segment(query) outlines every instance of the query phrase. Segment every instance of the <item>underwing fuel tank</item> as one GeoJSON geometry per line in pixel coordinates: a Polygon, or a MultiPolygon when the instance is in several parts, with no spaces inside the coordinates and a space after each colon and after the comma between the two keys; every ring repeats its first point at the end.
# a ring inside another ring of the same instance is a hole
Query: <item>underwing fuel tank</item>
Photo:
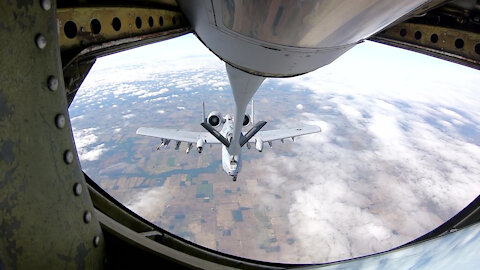
{"type": "Polygon", "coordinates": [[[180,7],[193,27],[199,39],[217,56],[232,66],[251,74],[266,77],[288,77],[307,73],[330,63],[357,44],[429,1],[423,0],[318,0],[308,1],[272,0],[178,0],[180,7]]]}

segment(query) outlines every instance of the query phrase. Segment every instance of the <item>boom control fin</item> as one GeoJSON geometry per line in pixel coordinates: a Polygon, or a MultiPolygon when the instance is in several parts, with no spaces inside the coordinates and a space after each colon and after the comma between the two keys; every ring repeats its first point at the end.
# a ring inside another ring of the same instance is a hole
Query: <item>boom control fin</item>
{"type": "Polygon", "coordinates": [[[240,146],[242,147],[259,131],[260,131],[267,122],[265,121],[259,121],[243,136],[241,137],[240,142],[240,146]]]}
{"type": "Polygon", "coordinates": [[[216,138],[224,145],[228,148],[230,146],[230,142],[222,135],[209,124],[205,122],[204,122],[200,124],[203,126],[201,127],[203,127],[211,134],[216,138]]]}

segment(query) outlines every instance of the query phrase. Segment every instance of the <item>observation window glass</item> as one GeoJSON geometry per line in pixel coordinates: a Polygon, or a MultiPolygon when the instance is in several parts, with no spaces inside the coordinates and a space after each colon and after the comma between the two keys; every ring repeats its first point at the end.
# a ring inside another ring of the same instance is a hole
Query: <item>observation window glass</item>
{"type": "Polygon", "coordinates": [[[387,250],[410,241],[430,231],[457,213],[480,193],[480,118],[479,71],[419,54],[370,42],[360,44],[331,64],[316,71],[294,78],[266,80],[255,95],[255,121],[268,121],[263,130],[301,127],[305,125],[316,125],[322,128],[321,133],[276,142],[259,153],[251,143],[251,149],[242,147],[242,168],[235,183],[223,170],[221,145],[204,146],[200,155],[194,143],[186,154],[187,144],[182,143],[177,151],[174,139],[165,147],[159,138],[136,135],[136,130],[141,127],[150,127],[205,132],[201,125],[203,100],[207,113],[217,111],[225,115],[234,111],[234,103],[224,63],[217,58],[192,35],[181,37],[98,59],[80,88],[69,110],[76,144],[83,170],[99,185],[120,202],[156,225],[184,238],[209,248],[238,256],[267,261],[295,263],[316,263],[349,258],[387,250]]]}

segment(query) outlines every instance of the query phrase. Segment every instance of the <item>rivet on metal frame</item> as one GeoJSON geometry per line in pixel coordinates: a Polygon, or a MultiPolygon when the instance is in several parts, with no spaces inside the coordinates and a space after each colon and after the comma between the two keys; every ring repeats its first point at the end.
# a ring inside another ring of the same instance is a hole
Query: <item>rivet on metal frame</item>
{"type": "Polygon", "coordinates": [[[35,38],[35,42],[38,48],[43,49],[45,48],[47,44],[47,40],[46,40],[45,36],[44,36],[41,34],[37,34],[35,38]]]}
{"type": "Polygon", "coordinates": [[[55,123],[57,127],[57,128],[61,129],[65,126],[66,120],[64,115],[62,114],[57,114],[57,116],[55,118],[55,123]]]}
{"type": "Polygon", "coordinates": [[[85,223],[90,223],[92,216],[90,212],[88,211],[87,210],[84,214],[83,219],[85,223]]]}
{"type": "Polygon", "coordinates": [[[79,183],[75,183],[74,186],[74,194],[77,196],[81,195],[83,188],[81,184],[79,183]]]}
{"type": "Polygon", "coordinates": [[[67,149],[64,153],[64,159],[65,163],[70,164],[73,162],[73,158],[74,158],[72,151],[68,150],[67,149]]]}
{"type": "Polygon", "coordinates": [[[49,76],[47,80],[47,85],[49,90],[54,91],[56,91],[58,88],[59,83],[58,79],[54,76],[49,76]]]}
{"type": "Polygon", "coordinates": [[[46,11],[50,10],[51,8],[51,1],[49,0],[40,0],[40,4],[42,8],[46,11]]]}
{"type": "Polygon", "coordinates": [[[99,236],[95,236],[93,239],[93,243],[95,247],[98,247],[100,243],[100,237],[99,236]]]}

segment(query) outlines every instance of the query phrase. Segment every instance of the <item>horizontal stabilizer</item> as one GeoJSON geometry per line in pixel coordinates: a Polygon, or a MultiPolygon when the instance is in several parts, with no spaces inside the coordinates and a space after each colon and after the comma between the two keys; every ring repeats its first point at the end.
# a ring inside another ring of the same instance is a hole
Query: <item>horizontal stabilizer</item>
{"type": "Polygon", "coordinates": [[[203,127],[211,134],[216,138],[224,145],[228,148],[230,145],[229,141],[222,135],[209,124],[205,122],[204,122],[200,124],[203,126],[201,127],[203,127]]]}
{"type": "Polygon", "coordinates": [[[244,135],[246,136],[242,136],[240,140],[240,146],[242,147],[256,134],[260,131],[267,122],[265,121],[261,121],[257,123],[244,135]]]}

